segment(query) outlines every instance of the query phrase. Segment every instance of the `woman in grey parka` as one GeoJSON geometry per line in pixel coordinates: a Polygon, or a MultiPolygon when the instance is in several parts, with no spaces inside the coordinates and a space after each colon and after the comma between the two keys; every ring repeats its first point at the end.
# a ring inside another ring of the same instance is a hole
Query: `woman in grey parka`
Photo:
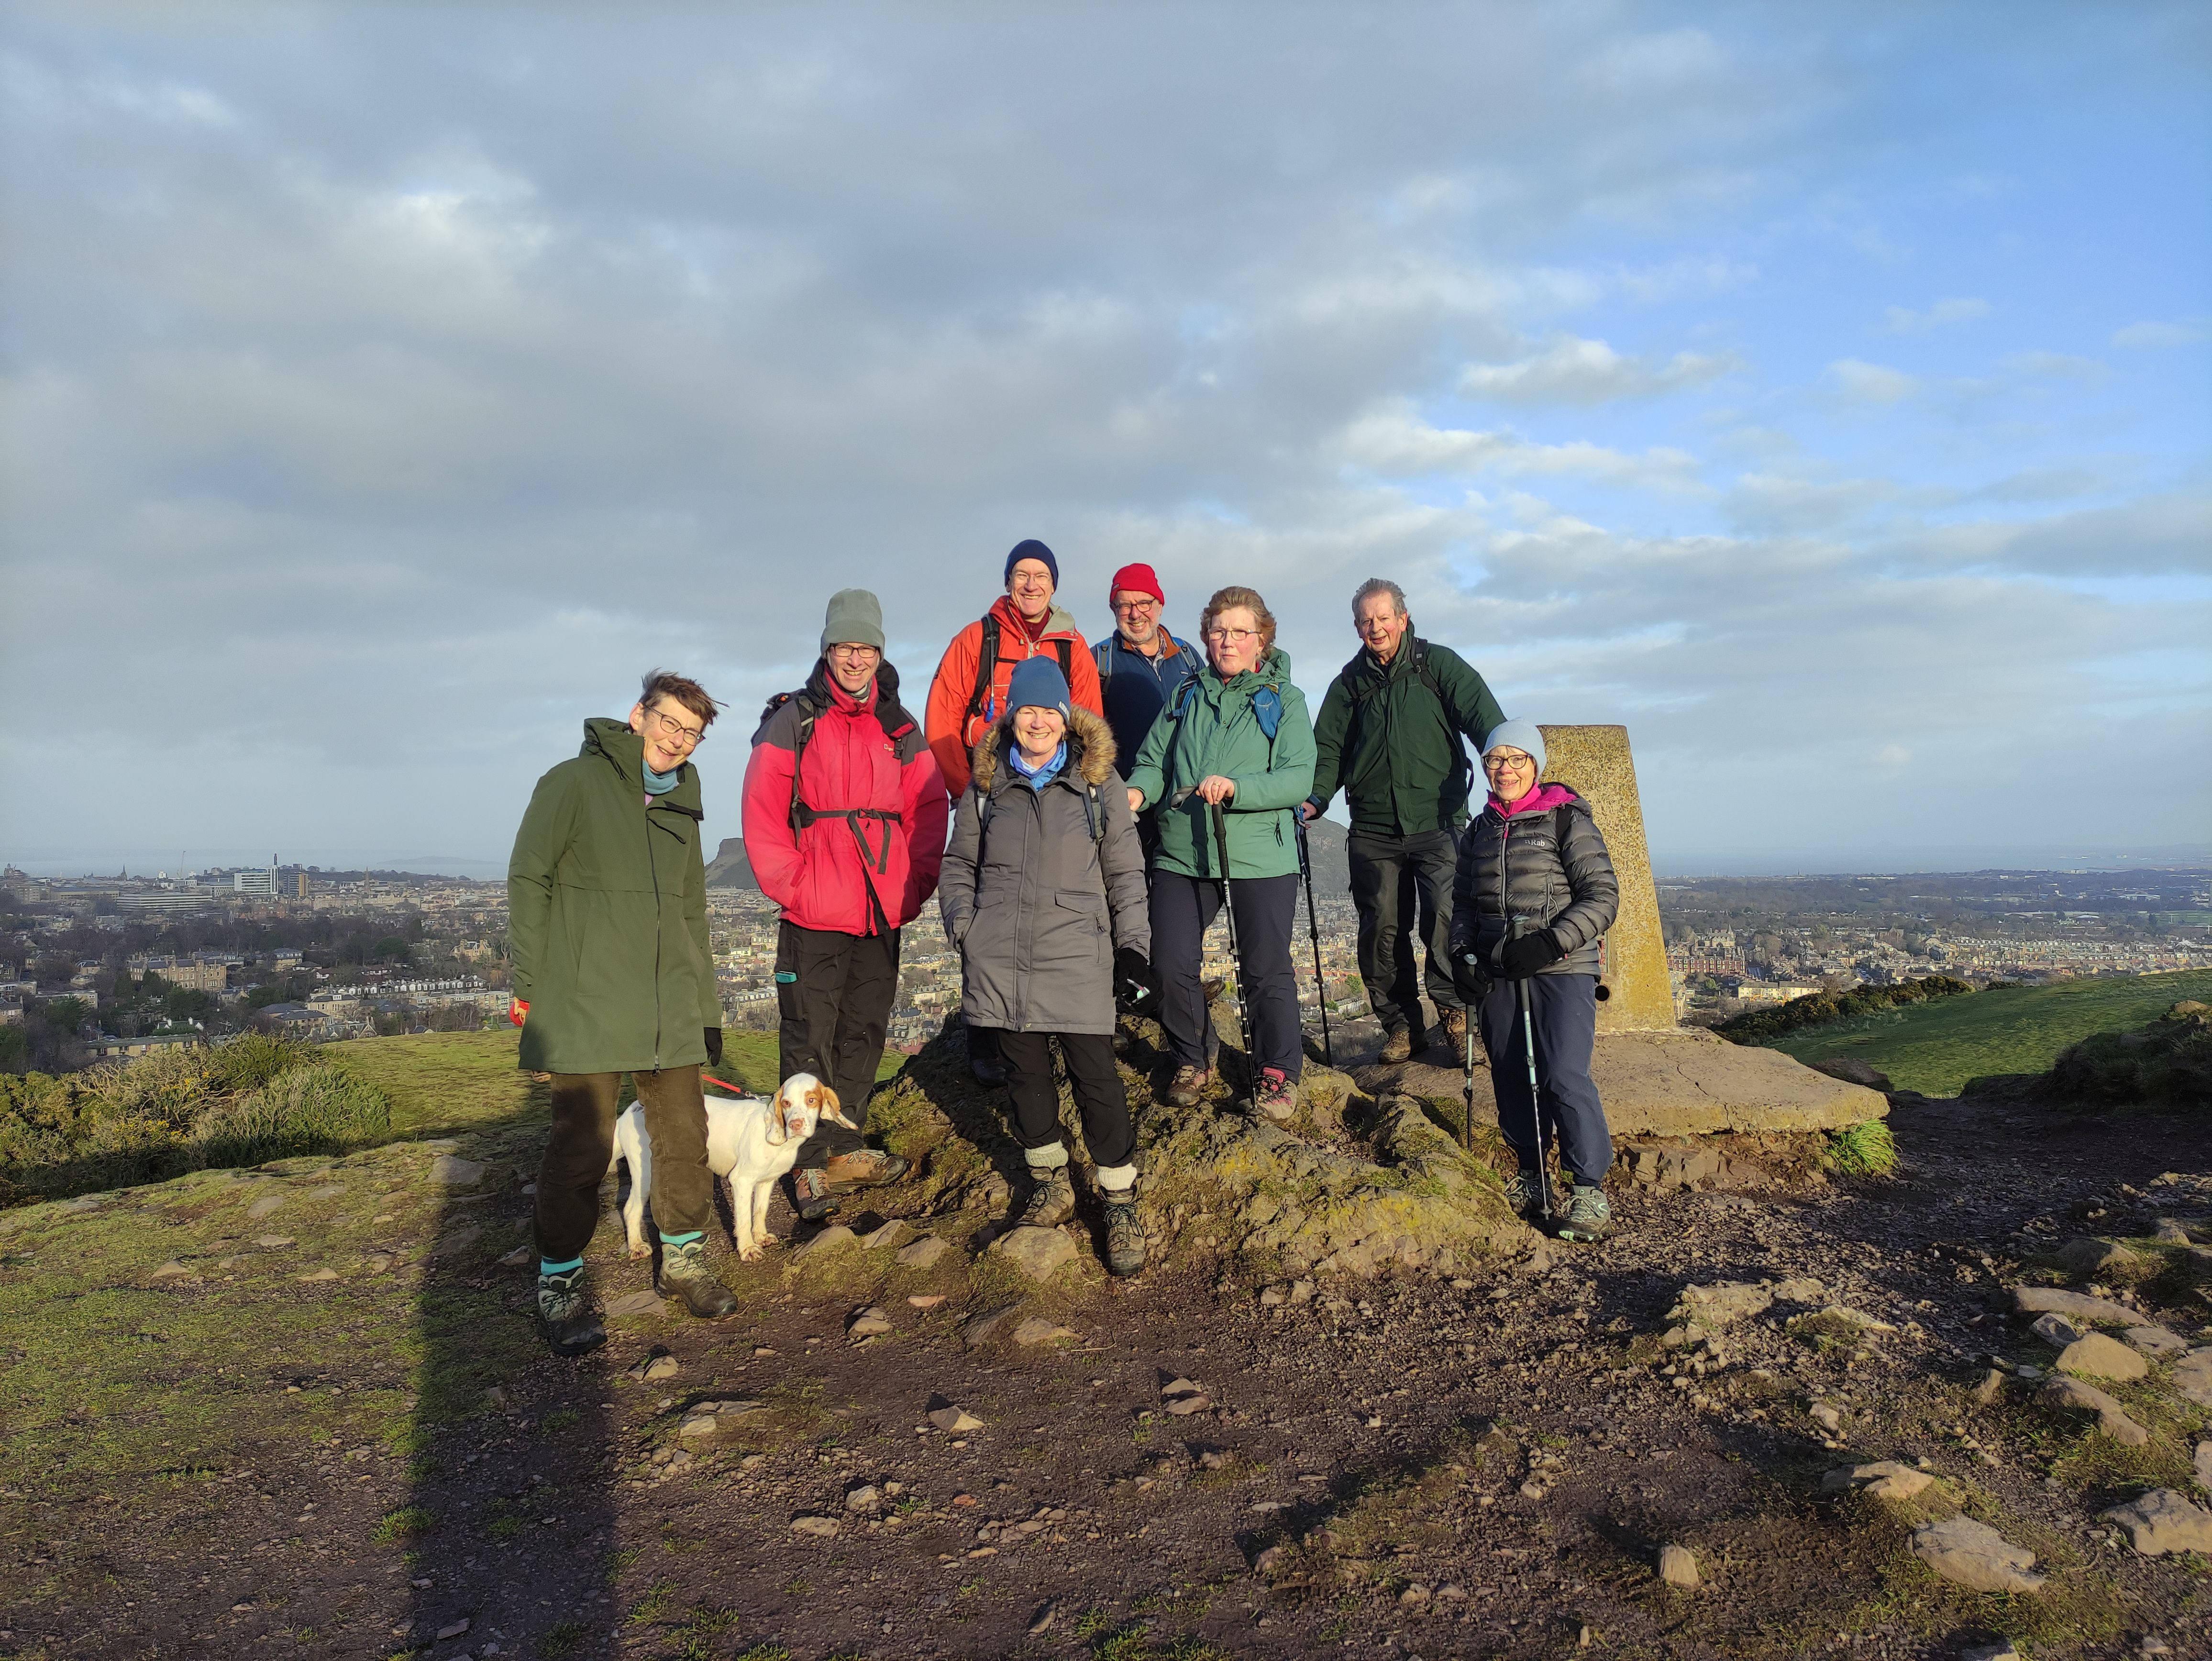
{"type": "Polygon", "coordinates": [[[1490,790],[1486,810],[1463,831],[1455,873],[1450,949],[1457,988],[1478,1016],[1498,1104],[1500,1132],[1516,1154],[1521,1170],[1505,1186],[1515,1209],[1540,1225],[1541,1172],[1555,1128],[1574,1181],[1574,1192],[1561,1214],[1549,1220],[1564,1239],[1593,1242],[1603,1238],[1611,1220],[1601,1184],[1613,1159],[1610,1137],[1598,1092],[1591,1077],[1601,938],[1618,916],[1619,889],[1607,849],[1587,805],[1565,785],[1540,782],[1547,758],[1541,731],[1532,722],[1513,719],[1491,730],[1482,760],[1490,790]],[[1539,1099],[1529,1099],[1528,1036],[1534,1038],[1539,1099]],[[1530,1013],[1524,1031],[1518,983],[1525,983],[1530,1013]]]}
{"type": "Polygon", "coordinates": [[[961,799],[938,888],[944,925],[963,957],[963,1015],[972,1025],[995,1029],[1033,1189],[1015,1226],[1057,1226],[1074,1213],[1067,1150],[1060,1138],[1051,1042],[1057,1036],[1105,1208],[1109,1270],[1133,1275],[1144,1263],[1144,1238],[1133,1202],[1135,1138],[1113,1049],[1115,978],[1149,979],[1147,891],[1137,828],[1114,767],[1115,741],[1104,720],[1074,704],[1056,660],[1038,656],[1018,666],[1009,686],[1006,712],[975,749],[971,784],[961,799]]]}

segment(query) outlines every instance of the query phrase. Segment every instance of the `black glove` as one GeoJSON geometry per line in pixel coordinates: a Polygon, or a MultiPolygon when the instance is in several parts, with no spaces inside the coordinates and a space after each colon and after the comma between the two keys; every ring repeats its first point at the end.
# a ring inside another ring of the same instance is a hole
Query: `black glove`
{"type": "Polygon", "coordinates": [[[1117,947],[1114,956],[1115,995],[1117,1001],[1133,1008],[1151,1009],[1158,1004],[1158,986],[1152,966],[1145,953],[1133,946],[1117,947]]]}
{"type": "Polygon", "coordinates": [[[1453,983],[1463,1003],[1470,1009],[1477,1007],[1487,995],[1491,986],[1491,977],[1484,972],[1475,954],[1471,952],[1454,959],[1452,966],[1453,983]]]}
{"type": "Polygon", "coordinates": [[[1531,977],[1560,960],[1565,953],[1551,930],[1540,930],[1504,942],[1500,955],[1500,966],[1503,977],[1516,980],[1531,977]]]}
{"type": "Polygon", "coordinates": [[[719,1067],[722,1063],[724,1051],[723,1031],[720,1027],[704,1027],[704,1040],[709,1064],[719,1067]]]}

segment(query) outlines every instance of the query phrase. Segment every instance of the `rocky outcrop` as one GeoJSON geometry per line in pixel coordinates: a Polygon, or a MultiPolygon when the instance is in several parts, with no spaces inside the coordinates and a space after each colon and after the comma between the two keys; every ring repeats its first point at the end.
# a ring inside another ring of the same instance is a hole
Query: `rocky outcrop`
{"type": "MultiPolygon", "coordinates": [[[[1887,1116],[1889,1102],[1881,1092],[1812,1069],[1778,1050],[1734,1045],[1698,1028],[1598,1033],[1591,1072],[1615,1137],[1711,1135],[1723,1133],[1830,1131],[1887,1116]]],[[[1433,1050],[1409,1063],[1354,1066],[1353,1080],[1370,1094],[1405,1093],[1434,1103],[1455,1119],[1462,1108],[1464,1074],[1433,1050]]],[[[1486,1059],[1477,1043],[1474,1114],[1478,1123],[1496,1124],[1497,1108],[1486,1059]]]]}
{"type": "MultiPolygon", "coordinates": [[[[1157,1251],[1244,1260],[1263,1272],[1297,1275],[1323,1269],[1370,1274],[1387,1264],[1452,1268],[1528,1240],[1529,1232],[1506,1208],[1495,1174],[1430,1120],[1419,1100],[1402,1095],[1377,1102],[1346,1075],[1310,1062],[1298,1091],[1298,1110],[1287,1126],[1270,1123],[1243,1113],[1227,1080],[1242,1076],[1242,1057],[1224,1046],[1221,1074],[1208,1098],[1188,1109],[1170,1108],[1152,1088],[1171,1071],[1162,1035],[1151,1021],[1125,1019],[1117,1048],[1139,1136],[1139,1212],[1157,1251]]],[[[916,1180],[933,1208],[998,1209],[1024,1179],[1020,1148],[1010,1134],[1003,1092],[975,1085],[966,1068],[964,1029],[951,1023],[870,1104],[871,1128],[919,1167],[916,1180]]],[[[1077,1111],[1063,1082],[1061,1125],[1079,1163],[1086,1162],[1077,1111]]]]}

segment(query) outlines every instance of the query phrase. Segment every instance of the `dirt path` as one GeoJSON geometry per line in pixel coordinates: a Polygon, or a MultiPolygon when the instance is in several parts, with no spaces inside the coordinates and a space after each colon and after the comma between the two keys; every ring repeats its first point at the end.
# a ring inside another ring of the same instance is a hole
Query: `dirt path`
{"type": "MultiPolygon", "coordinates": [[[[2005,1396],[1975,1405],[1988,1354],[2036,1355],[1999,1291],[2033,1247],[2078,1232],[2148,1235],[2159,1214],[2212,1209],[2212,1169],[2201,1126],[2181,1118],[2077,1119],[2033,1107],[1929,1103],[1895,1114],[1902,1179],[1789,1196],[1620,1194],[1618,1238],[1591,1250],[1554,1246],[1468,1278],[1323,1279],[1309,1300],[1270,1304],[1200,1261],[1098,1293],[1046,1342],[963,1342],[957,1299],[926,1311],[927,1275],[888,1280],[843,1256],[739,1275],[750,1312],[719,1328],[641,1317],[584,1363],[553,1362],[527,1342],[526,1272],[488,1259],[519,1236],[526,1149],[490,1147],[483,1199],[424,1196],[419,1250],[393,1266],[402,1311],[269,1293],[250,1335],[144,1278],[187,1237],[235,1243],[234,1198],[212,1183],[162,1207],[148,1189],[78,1214],[54,1206],[0,1236],[0,1329],[9,1338],[9,1457],[3,1656],[305,1655],[795,1657],[1498,1655],[1953,1655],[2003,1632],[2066,1656],[2131,1656],[2148,1634],[2179,1655],[2212,1653],[2204,1561],[2145,1558],[2110,1542],[2095,1513],[2148,1482],[2189,1489],[2188,1451],[2207,1415],[2148,1392],[2128,1396],[2156,1433],[2148,1447],[2124,1450],[2005,1396]],[[2051,1581],[2033,1597],[1970,1592],[1935,1579],[1905,1549],[1912,1514],[1818,1488],[1836,1464],[1922,1457],[1961,1503],[2039,1555],[2051,1581]],[[33,1340],[106,1297],[143,1355],[133,1399],[87,1401],[79,1423],[22,1404],[72,1389],[67,1366],[33,1340]],[[1728,1332],[1703,1373],[1656,1341],[1686,1282],[1821,1282],[1728,1332]],[[100,1218],[129,1243],[126,1284],[71,1287],[66,1310],[24,1289],[100,1218]],[[210,1427],[230,1408],[245,1428],[139,1439],[104,1466],[69,1449],[167,1391],[210,1427]],[[1652,1573],[1665,1543],[1692,1552],[1704,1584],[1678,1591],[1652,1573]],[[892,1333],[856,1343],[846,1320],[872,1300],[891,1315],[892,1333]],[[1893,1331],[1800,1320],[1828,1303],[1863,1311],[1893,1331]],[[704,1434],[681,1433],[701,1402],[733,1402],[704,1434]],[[1172,1414],[1164,1384],[1193,1381],[1206,1403],[1172,1414]],[[982,1423],[950,1434],[927,1416],[950,1403],[982,1423]],[[665,1378],[632,1376],[656,1344],[674,1364],[665,1378]]],[[[358,1226],[402,1232],[404,1149],[294,1176],[386,1208],[358,1226]]],[[[2140,1293],[2142,1306],[2193,1338],[2212,1311],[2176,1270],[2140,1293]]],[[[643,1282],[612,1255],[594,1262],[610,1296],[643,1282]]],[[[208,1263],[201,1304],[227,1287],[208,1263]]]]}

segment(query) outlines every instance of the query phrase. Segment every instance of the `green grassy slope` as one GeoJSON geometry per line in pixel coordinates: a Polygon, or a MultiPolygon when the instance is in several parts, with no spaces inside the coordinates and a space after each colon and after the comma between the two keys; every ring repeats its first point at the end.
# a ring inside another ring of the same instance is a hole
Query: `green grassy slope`
{"type": "Polygon", "coordinates": [[[1862,1060],[1887,1074],[1896,1086],[1931,1095],[1954,1096],[1972,1076],[2037,1072],[2047,1069],[2065,1047],[2094,1033],[2137,1028],[2161,1014],[2172,1002],[2186,999],[2212,1001],[2212,970],[2188,970],[1988,991],[1801,1030],[1770,1045],[1806,1062],[1838,1056],[1862,1060]]]}
{"type": "MultiPolygon", "coordinates": [[[[326,1046],[326,1053],[382,1090],[392,1104],[392,1132],[398,1138],[435,1137],[493,1123],[523,1123],[544,1118],[547,1111],[545,1089],[516,1068],[520,1033],[510,1030],[354,1039],[326,1046]]],[[[773,1033],[733,1032],[726,1035],[725,1062],[714,1075],[758,1093],[772,1091],[779,1081],[775,1037],[773,1033]]],[[[887,1050],[878,1070],[878,1079],[890,1077],[904,1063],[905,1056],[887,1050]]]]}

